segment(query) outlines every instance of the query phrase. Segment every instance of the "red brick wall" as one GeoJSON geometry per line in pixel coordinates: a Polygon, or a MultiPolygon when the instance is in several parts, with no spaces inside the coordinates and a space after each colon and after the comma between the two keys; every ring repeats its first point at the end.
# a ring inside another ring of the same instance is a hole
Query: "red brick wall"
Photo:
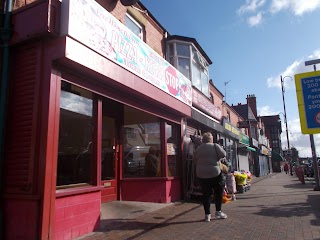
{"type": "Polygon", "coordinates": [[[55,234],[54,239],[60,240],[61,239],[67,240],[76,238],[91,232],[99,228],[100,220],[100,215],[101,197],[100,192],[94,192],[90,193],[72,196],[57,198],[55,205],[55,234]]]}

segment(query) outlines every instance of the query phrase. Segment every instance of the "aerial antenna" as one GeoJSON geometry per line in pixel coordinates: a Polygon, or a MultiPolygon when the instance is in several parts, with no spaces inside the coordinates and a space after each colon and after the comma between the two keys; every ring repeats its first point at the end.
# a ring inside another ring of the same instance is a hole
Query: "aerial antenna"
{"type": "Polygon", "coordinates": [[[224,82],[225,88],[225,104],[226,102],[227,93],[226,90],[226,86],[231,80],[227,81],[224,82]]]}

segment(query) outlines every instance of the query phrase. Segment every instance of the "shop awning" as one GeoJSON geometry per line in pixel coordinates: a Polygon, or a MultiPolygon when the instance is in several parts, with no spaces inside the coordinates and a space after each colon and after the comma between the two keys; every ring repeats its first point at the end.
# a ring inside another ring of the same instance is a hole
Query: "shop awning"
{"type": "Polygon", "coordinates": [[[194,108],[192,108],[191,111],[191,115],[192,119],[193,119],[215,130],[221,133],[225,130],[224,129],[222,125],[216,122],[209,116],[205,114],[194,108]]]}
{"type": "Polygon", "coordinates": [[[255,152],[256,152],[256,149],[248,146],[246,146],[247,150],[249,150],[255,152]]]}
{"type": "Polygon", "coordinates": [[[270,156],[272,156],[272,160],[277,161],[285,161],[282,156],[278,153],[274,151],[272,151],[272,155],[270,156]]]}

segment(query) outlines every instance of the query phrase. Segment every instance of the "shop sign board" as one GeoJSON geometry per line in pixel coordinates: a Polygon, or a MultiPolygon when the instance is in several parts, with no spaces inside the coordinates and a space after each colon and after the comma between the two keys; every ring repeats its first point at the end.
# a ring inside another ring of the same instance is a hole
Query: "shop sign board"
{"type": "Polygon", "coordinates": [[[224,128],[235,135],[238,139],[239,137],[239,133],[240,133],[239,129],[235,127],[231,124],[225,121],[224,122],[224,128]]]}
{"type": "Polygon", "coordinates": [[[206,97],[201,93],[194,89],[193,88],[192,97],[193,95],[192,100],[193,105],[197,107],[205,112],[209,115],[213,117],[218,120],[221,120],[222,114],[221,108],[217,106],[216,106],[206,97]]]}
{"type": "Polygon", "coordinates": [[[241,132],[240,131],[239,138],[239,143],[249,146],[250,145],[250,141],[249,137],[241,132]]]}
{"type": "Polygon", "coordinates": [[[249,128],[250,124],[249,126],[249,121],[245,120],[247,121],[239,121],[238,123],[238,127],[241,128],[249,128]]]}
{"type": "Polygon", "coordinates": [[[266,146],[261,145],[261,154],[265,155],[269,155],[269,151],[268,148],[264,147],[266,146]]]}
{"type": "MultiPolygon", "coordinates": [[[[61,31],[63,35],[66,35],[80,42],[99,54],[109,59],[165,92],[171,95],[177,99],[190,106],[192,105],[192,90],[191,81],[188,79],[168,62],[152,49],[137,36],[100,5],[96,1],[90,0],[62,0],[62,8],[61,31]]],[[[84,59],[86,56],[82,56],[84,59]]]]}
{"type": "Polygon", "coordinates": [[[250,138],[251,142],[251,145],[257,148],[259,147],[259,143],[256,139],[252,138],[250,138]]]}
{"type": "Polygon", "coordinates": [[[320,71],[315,71],[311,72],[308,72],[295,75],[296,92],[299,112],[300,119],[301,131],[304,134],[313,134],[320,133],[320,71]]]}

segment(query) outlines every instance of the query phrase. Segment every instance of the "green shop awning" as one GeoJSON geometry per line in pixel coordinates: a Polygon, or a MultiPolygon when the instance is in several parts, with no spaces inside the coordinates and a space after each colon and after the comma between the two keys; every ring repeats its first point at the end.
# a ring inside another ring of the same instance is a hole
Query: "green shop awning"
{"type": "Polygon", "coordinates": [[[270,156],[272,156],[272,160],[277,161],[285,161],[282,156],[278,153],[274,151],[272,151],[272,155],[270,156]]]}
{"type": "Polygon", "coordinates": [[[248,146],[246,146],[247,150],[249,150],[255,152],[256,152],[256,149],[248,146]]]}

